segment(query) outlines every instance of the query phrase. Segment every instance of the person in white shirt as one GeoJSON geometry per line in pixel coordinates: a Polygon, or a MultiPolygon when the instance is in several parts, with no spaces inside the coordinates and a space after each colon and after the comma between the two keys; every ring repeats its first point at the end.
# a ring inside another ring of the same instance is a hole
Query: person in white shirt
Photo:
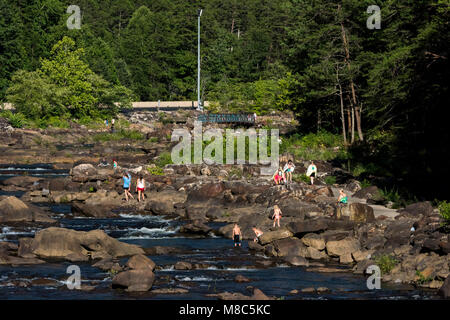
{"type": "Polygon", "coordinates": [[[140,202],[141,194],[142,196],[142,201],[144,201],[145,182],[145,181],[143,177],[144,176],[140,176],[137,181],[136,187],[136,191],[138,194],[138,202],[140,202]]]}
{"type": "Polygon", "coordinates": [[[311,163],[307,169],[307,171],[306,175],[310,177],[311,185],[315,184],[314,183],[314,178],[316,177],[317,173],[317,168],[313,161],[311,161],[311,163]]]}

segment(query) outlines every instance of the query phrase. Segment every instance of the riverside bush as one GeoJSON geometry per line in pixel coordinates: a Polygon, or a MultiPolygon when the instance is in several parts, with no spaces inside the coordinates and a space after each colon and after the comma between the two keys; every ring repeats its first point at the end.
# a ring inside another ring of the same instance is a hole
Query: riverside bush
{"type": "Polygon", "coordinates": [[[450,203],[447,202],[447,201],[444,201],[440,202],[438,207],[439,211],[439,212],[444,219],[445,220],[445,224],[450,224],[450,203]]]}

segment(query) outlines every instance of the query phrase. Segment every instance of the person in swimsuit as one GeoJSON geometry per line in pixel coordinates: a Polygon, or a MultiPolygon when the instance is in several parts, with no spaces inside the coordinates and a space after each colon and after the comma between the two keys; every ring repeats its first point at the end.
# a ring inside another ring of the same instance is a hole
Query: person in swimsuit
{"type": "Polygon", "coordinates": [[[277,186],[278,185],[286,179],[285,175],[281,167],[274,173],[274,174],[272,178],[275,182],[277,186]]]}
{"type": "Polygon", "coordinates": [[[114,158],[113,161],[113,169],[116,170],[118,166],[118,164],[116,160],[114,158]]]}
{"type": "Polygon", "coordinates": [[[279,228],[280,226],[280,221],[282,213],[281,210],[278,205],[274,205],[274,212],[272,218],[274,221],[273,226],[274,228],[277,222],[278,226],[279,228]]]}
{"type": "Polygon", "coordinates": [[[233,230],[233,234],[234,244],[235,248],[237,245],[241,246],[241,238],[242,236],[240,226],[239,228],[238,224],[235,224],[233,230]]]}
{"type": "Polygon", "coordinates": [[[145,181],[142,175],[138,178],[136,185],[136,191],[138,194],[138,202],[140,202],[141,194],[142,196],[142,201],[144,201],[145,182],[145,181]]]}
{"type": "Polygon", "coordinates": [[[283,170],[285,174],[286,178],[286,184],[291,183],[292,183],[292,177],[294,170],[295,166],[292,161],[293,160],[289,160],[284,167],[283,170]]]}
{"type": "Polygon", "coordinates": [[[126,200],[128,203],[128,196],[129,196],[134,199],[134,198],[130,192],[131,184],[131,175],[127,172],[125,173],[124,171],[123,178],[123,182],[124,180],[123,187],[124,191],[126,200]]]}
{"type": "Polygon", "coordinates": [[[258,242],[259,241],[259,237],[263,234],[263,232],[255,227],[252,228],[252,229],[254,232],[256,236],[254,239],[254,242],[258,242]]]}
{"type": "Polygon", "coordinates": [[[339,192],[340,193],[338,199],[338,204],[347,204],[348,202],[348,197],[345,193],[343,189],[340,189],[339,192]]]}

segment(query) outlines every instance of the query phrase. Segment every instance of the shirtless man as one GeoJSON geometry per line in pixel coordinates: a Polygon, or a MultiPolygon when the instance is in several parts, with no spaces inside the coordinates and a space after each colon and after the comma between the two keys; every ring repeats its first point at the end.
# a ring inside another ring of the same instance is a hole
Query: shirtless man
{"type": "Polygon", "coordinates": [[[233,234],[234,244],[235,248],[237,245],[241,246],[241,236],[242,236],[240,228],[237,224],[235,224],[233,230],[233,234]]]}
{"type": "Polygon", "coordinates": [[[252,228],[252,229],[254,232],[256,236],[254,239],[254,242],[258,242],[259,238],[263,233],[263,232],[255,227],[252,228]]]}

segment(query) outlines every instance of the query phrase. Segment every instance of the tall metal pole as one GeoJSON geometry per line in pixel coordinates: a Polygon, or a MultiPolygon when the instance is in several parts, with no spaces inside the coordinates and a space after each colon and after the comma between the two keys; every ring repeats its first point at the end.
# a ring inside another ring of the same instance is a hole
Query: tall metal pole
{"type": "Polygon", "coordinates": [[[197,86],[198,100],[198,105],[197,110],[199,111],[203,111],[203,107],[201,104],[200,85],[200,18],[202,13],[202,9],[199,9],[198,12],[198,81],[197,86]]]}

